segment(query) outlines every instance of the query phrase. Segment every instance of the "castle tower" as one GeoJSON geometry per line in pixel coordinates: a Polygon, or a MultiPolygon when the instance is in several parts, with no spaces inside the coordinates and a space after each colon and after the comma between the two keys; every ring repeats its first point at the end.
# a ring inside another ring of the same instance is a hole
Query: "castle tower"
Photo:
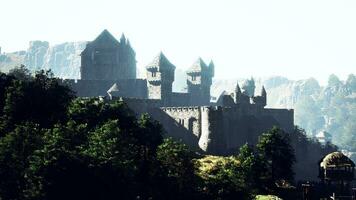
{"type": "Polygon", "coordinates": [[[261,103],[263,106],[264,108],[267,104],[267,93],[263,85],[261,91],[261,92],[260,96],[261,94],[261,103]]]}
{"type": "Polygon", "coordinates": [[[242,92],[239,86],[238,82],[237,81],[234,93],[234,100],[236,104],[249,104],[250,99],[248,95],[243,93],[242,92]]]}
{"type": "Polygon", "coordinates": [[[120,64],[120,72],[118,73],[123,74],[121,75],[126,78],[123,79],[136,79],[136,63],[135,52],[131,46],[129,40],[127,39],[126,38],[124,34],[123,33],[120,39],[120,47],[119,51],[120,59],[119,58],[120,64]]]}
{"type": "Polygon", "coordinates": [[[170,62],[165,56],[162,52],[150,63],[150,64],[146,66],[146,71],[148,86],[148,98],[151,99],[161,99],[163,104],[168,106],[171,102],[172,90],[172,84],[174,80],[174,76],[175,66],[172,64],[170,62]]]}
{"type": "Polygon", "coordinates": [[[93,41],[88,43],[84,50],[81,54],[81,79],[86,80],[108,80],[131,79],[136,79],[136,66],[135,53],[123,34],[121,38],[119,43],[106,29],[93,41]]]}
{"type": "Polygon", "coordinates": [[[188,78],[187,76],[188,93],[190,93],[191,97],[191,103],[194,105],[206,105],[210,104],[210,88],[212,84],[212,78],[214,75],[214,65],[212,61],[210,63],[208,67],[200,57],[188,70],[187,72],[188,78]]]}
{"type": "Polygon", "coordinates": [[[263,85],[262,87],[261,92],[259,96],[255,96],[251,97],[254,104],[258,105],[260,108],[264,108],[266,106],[267,102],[267,94],[265,89],[263,85]]]}
{"type": "Polygon", "coordinates": [[[239,96],[240,97],[242,93],[239,85],[237,81],[234,93],[234,101],[237,105],[239,98],[240,100],[239,96]]]}

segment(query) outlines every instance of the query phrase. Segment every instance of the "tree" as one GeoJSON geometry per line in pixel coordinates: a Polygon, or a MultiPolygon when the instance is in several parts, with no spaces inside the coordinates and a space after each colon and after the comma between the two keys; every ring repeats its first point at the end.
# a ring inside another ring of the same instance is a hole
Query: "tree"
{"type": "Polygon", "coordinates": [[[338,77],[334,74],[331,74],[328,79],[328,87],[337,87],[341,85],[342,83],[338,77]]]}
{"type": "Polygon", "coordinates": [[[25,65],[20,65],[20,67],[15,67],[15,68],[10,70],[8,74],[8,76],[12,76],[18,80],[25,81],[29,81],[33,79],[33,77],[32,77],[30,72],[26,67],[25,65]]]}
{"type": "Polygon", "coordinates": [[[7,89],[12,83],[15,78],[13,76],[9,76],[5,74],[0,72],[0,119],[3,114],[3,110],[5,102],[6,92],[7,89]]]}
{"type": "Polygon", "coordinates": [[[34,80],[26,81],[14,79],[6,89],[4,100],[3,114],[1,117],[1,127],[0,131],[2,136],[7,132],[12,130],[16,124],[27,122],[32,122],[39,125],[41,127],[48,128],[53,126],[54,124],[65,121],[67,108],[69,104],[74,98],[73,92],[66,86],[60,85],[59,80],[53,77],[50,72],[41,71],[35,74],[34,80]]]}
{"type": "Polygon", "coordinates": [[[294,151],[290,143],[288,135],[279,128],[275,127],[270,130],[262,134],[256,146],[261,157],[264,160],[268,170],[268,175],[271,182],[273,183],[279,180],[283,180],[292,181],[294,176],[293,168],[292,168],[295,161],[295,156],[294,151]]]}
{"type": "Polygon", "coordinates": [[[352,92],[356,92],[356,76],[353,74],[349,74],[347,80],[346,79],[346,84],[351,91],[352,92]]]}
{"type": "Polygon", "coordinates": [[[239,149],[239,153],[237,157],[237,158],[240,162],[241,170],[242,177],[243,177],[246,188],[250,188],[256,194],[264,190],[264,186],[263,186],[265,175],[262,173],[266,170],[262,160],[257,152],[255,151],[253,146],[248,146],[250,145],[246,144],[239,149]]]}
{"type": "Polygon", "coordinates": [[[195,188],[197,185],[197,179],[194,173],[194,165],[192,161],[194,157],[193,152],[190,151],[187,146],[170,138],[166,138],[163,142],[157,149],[157,159],[160,165],[160,172],[163,172],[167,178],[163,182],[162,186],[164,187],[161,191],[166,194],[166,198],[173,199],[187,199],[192,197],[195,193],[195,188]]]}
{"type": "Polygon", "coordinates": [[[244,180],[241,167],[240,162],[235,156],[226,157],[218,156],[206,156],[197,160],[196,163],[197,170],[197,174],[202,180],[199,190],[202,196],[202,199],[236,199],[237,196],[240,199],[250,199],[250,190],[245,183],[244,180]]]}
{"type": "Polygon", "coordinates": [[[29,123],[25,123],[27,124],[17,125],[13,131],[0,138],[0,175],[1,179],[0,184],[0,197],[3,199],[21,199],[24,197],[22,192],[25,188],[26,184],[25,176],[26,178],[26,171],[30,165],[29,159],[35,150],[41,148],[42,144],[42,137],[43,133],[36,125],[29,123]]]}

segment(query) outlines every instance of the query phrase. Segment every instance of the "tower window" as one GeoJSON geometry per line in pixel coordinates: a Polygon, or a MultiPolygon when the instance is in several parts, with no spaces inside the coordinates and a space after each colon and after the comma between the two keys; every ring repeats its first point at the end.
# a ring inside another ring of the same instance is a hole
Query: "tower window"
{"type": "Polygon", "coordinates": [[[151,75],[152,77],[156,77],[156,72],[154,70],[152,73],[151,71],[151,75]]]}
{"type": "Polygon", "coordinates": [[[196,81],[196,76],[194,74],[192,77],[192,81],[196,81]]]}

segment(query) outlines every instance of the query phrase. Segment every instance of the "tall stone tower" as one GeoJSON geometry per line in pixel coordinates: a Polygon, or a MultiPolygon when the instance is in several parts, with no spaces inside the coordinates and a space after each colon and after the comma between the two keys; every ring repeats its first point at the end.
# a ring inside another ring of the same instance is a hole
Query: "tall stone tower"
{"type": "Polygon", "coordinates": [[[131,45],[128,39],[127,40],[125,36],[123,33],[120,39],[119,60],[120,67],[119,68],[119,74],[121,75],[121,79],[136,79],[136,60],[135,56],[136,56],[135,52],[131,46],[131,45]]]}
{"type": "Polygon", "coordinates": [[[210,63],[208,67],[200,57],[188,70],[187,72],[188,78],[187,76],[188,93],[190,93],[191,97],[191,103],[194,105],[208,105],[210,102],[210,88],[212,84],[212,78],[214,75],[214,65],[212,61],[210,63]]]}
{"type": "Polygon", "coordinates": [[[168,105],[171,103],[172,89],[172,84],[174,80],[175,65],[171,64],[170,62],[161,51],[158,56],[149,64],[146,66],[146,70],[148,89],[148,98],[151,99],[160,99],[164,105],[168,105]]]}
{"type": "Polygon", "coordinates": [[[88,43],[85,49],[81,54],[81,79],[86,80],[108,80],[131,79],[136,79],[136,67],[135,52],[131,47],[129,42],[123,34],[119,43],[106,29],[93,41],[88,43]]]}

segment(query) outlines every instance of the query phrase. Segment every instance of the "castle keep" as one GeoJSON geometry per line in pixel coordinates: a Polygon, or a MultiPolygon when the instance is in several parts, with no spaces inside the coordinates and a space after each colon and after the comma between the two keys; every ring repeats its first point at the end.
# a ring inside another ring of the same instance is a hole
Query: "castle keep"
{"type": "Polygon", "coordinates": [[[81,55],[82,60],[80,80],[62,80],[67,84],[81,97],[105,96],[109,99],[120,98],[127,103],[130,108],[138,114],[147,113],[160,122],[169,136],[181,140],[194,149],[201,150],[211,154],[229,154],[247,142],[251,144],[256,143],[259,135],[274,126],[278,126],[286,131],[292,131],[294,127],[293,110],[281,109],[266,109],[267,93],[263,87],[259,95],[255,95],[254,87],[248,89],[242,88],[237,84],[234,92],[230,93],[223,92],[215,103],[210,101],[210,89],[214,75],[215,66],[212,61],[207,65],[200,57],[188,70],[187,77],[188,93],[182,93],[172,92],[172,85],[174,81],[175,67],[161,51],[146,67],[146,79],[137,79],[135,53],[128,40],[123,35],[119,42],[105,29],[95,40],[89,43],[81,55]]]}

